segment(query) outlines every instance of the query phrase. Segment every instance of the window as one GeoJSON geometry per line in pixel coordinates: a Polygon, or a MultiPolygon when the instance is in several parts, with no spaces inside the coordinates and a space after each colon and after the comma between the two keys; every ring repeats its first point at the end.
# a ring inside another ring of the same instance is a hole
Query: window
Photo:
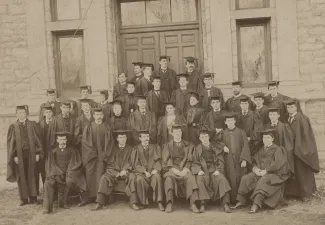
{"type": "Polygon", "coordinates": [[[80,0],[51,0],[51,1],[52,21],[65,20],[73,20],[80,19],[80,0]]]}
{"type": "Polygon", "coordinates": [[[142,25],[149,24],[164,24],[174,22],[188,22],[197,21],[197,7],[196,0],[156,0],[138,1],[134,1],[122,0],[120,5],[121,9],[121,16],[122,26],[142,25]]]}
{"type": "Polygon", "coordinates": [[[270,23],[270,19],[254,19],[252,20],[241,20],[237,21],[237,36],[238,58],[238,67],[239,77],[243,84],[253,84],[264,84],[271,80],[271,46],[270,23]]]}
{"type": "Polygon", "coordinates": [[[73,32],[72,34],[66,34],[62,35],[60,34],[56,36],[56,42],[55,55],[58,54],[59,56],[55,59],[56,63],[56,85],[58,88],[60,95],[67,97],[72,97],[79,96],[79,87],[85,83],[85,74],[83,42],[83,37],[82,33],[77,33],[77,35],[73,36],[73,32]]]}
{"type": "Polygon", "coordinates": [[[236,8],[239,9],[258,8],[264,8],[269,7],[269,0],[236,0],[236,8]]]}

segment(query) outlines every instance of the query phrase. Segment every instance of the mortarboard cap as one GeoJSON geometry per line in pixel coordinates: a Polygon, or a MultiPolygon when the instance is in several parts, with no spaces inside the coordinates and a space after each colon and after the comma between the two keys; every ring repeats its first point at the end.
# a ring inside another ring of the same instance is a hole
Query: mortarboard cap
{"type": "Polygon", "coordinates": [[[274,133],[275,129],[266,129],[259,131],[259,132],[261,136],[266,135],[272,135],[270,136],[274,137],[274,133]]]}
{"type": "Polygon", "coordinates": [[[121,130],[116,130],[112,132],[116,135],[116,137],[119,135],[127,135],[128,131],[129,130],[119,129],[121,130]]]}
{"type": "Polygon", "coordinates": [[[278,107],[270,107],[269,109],[268,107],[268,112],[278,112],[279,113],[280,112],[280,108],[278,107]]]}
{"type": "Polygon", "coordinates": [[[61,102],[61,106],[64,105],[71,107],[71,102],[68,100],[62,100],[61,102]]]}
{"type": "Polygon", "coordinates": [[[249,101],[249,97],[244,95],[239,98],[240,100],[240,102],[248,102],[249,101]]]}
{"type": "Polygon", "coordinates": [[[214,78],[214,73],[205,73],[203,74],[202,74],[204,78],[214,78]]]}
{"type": "Polygon", "coordinates": [[[127,81],[127,84],[131,84],[135,86],[135,82],[133,81],[127,81]]]}
{"type": "Polygon", "coordinates": [[[154,65],[151,63],[142,63],[142,68],[151,67],[152,69],[153,71],[154,69],[154,65]]]}
{"type": "Polygon", "coordinates": [[[157,80],[161,80],[161,76],[153,76],[152,79],[152,81],[157,80]]]}
{"type": "Polygon", "coordinates": [[[85,86],[80,86],[80,90],[88,90],[89,93],[92,94],[92,89],[90,85],[83,85],[85,86]]]}
{"type": "Polygon", "coordinates": [[[231,84],[234,86],[240,85],[241,87],[242,82],[240,81],[233,81],[231,84]]]}
{"type": "Polygon", "coordinates": [[[142,67],[142,62],[132,62],[133,66],[138,66],[142,67]]]}
{"type": "Polygon", "coordinates": [[[144,130],[146,129],[142,130],[137,131],[137,132],[139,135],[142,134],[149,134],[149,130],[144,130]]]}
{"type": "Polygon", "coordinates": [[[210,131],[208,129],[204,128],[203,128],[199,130],[199,134],[209,134],[210,136],[210,131]]]}
{"type": "Polygon", "coordinates": [[[214,97],[210,97],[210,101],[215,100],[219,100],[220,102],[220,96],[212,96],[214,97]]]}
{"type": "Polygon", "coordinates": [[[159,57],[159,61],[162,59],[167,59],[169,62],[171,57],[166,55],[162,55],[159,57]]]}
{"type": "Polygon", "coordinates": [[[116,99],[112,101],[111,104],[114,104],[112,105],[117,104],[122,105],[122,101],[118,99],[116,99]]]}
{"type": "Polygon", "coordinates": [[[236,118],[237,114],[233,112],[228,112],[224,114],[225,118],[236,118]]]}
{"type": "Polygon", "coordinates": [[[277,87],[280,83],[280,81],[271,81],[270,83],[269,81],[268,87],[272,86],[276,86],[277,87]]]}
{"type": "Polygon", "coordinates": [[[297,103],[298,102],[294,99],[288,99],[290,100],[285,100],[284,103],[286,105],[296,105],[297,103]]]}
{"type": "Polygon", "coordinates": [[[180,124],[173,124],[172,126],[172,130],[175,129],[182,129],[182,125],[180,124]]]}
{"type": "Polygon", "coordinates": [[[183,58],[188,62],[194,62],[198,60],[197,58],[190,56],[186,57],[183,58]]]}
{"type": "Polygon", "coordinates": [[[55,136],[57,137],[61,137],[66,136],[64,137],[69,137],[70,133],[65,131],[61,131],[59,132],[55,132],[55,136]]]}
{"type": "Polygon", "coordinates": [[[143,99],[146,100],[146,96],[144,95],[137,95],[135,96],[139,101],[139,99],[143,99]]]}
{"type": "Polygon", "coordinates": [[[170,105],[174,106],[175,108],[175,103],[173,102],[164,102],[164,104],[165,106],[170,105]]]}
{"type": "Polygon", "coordinates": [[[265,94],[262,92],[259,92],[251,94],[254,98],[263,98],[264,99],[265,98],[265,94]]]}
{"type": "Polygon", "coordinates": [[[101,108],[93,108],[93,110],[92,108],[93,112],[103,112],[103,109],[101,108]]]}
{"type": "Polygon", "coordinates": [[[81,102],[79,103],[89,103],[93,100],[86,98],[78,100],[81,102]]]}
{"type": "Polygon", "coordinates": [[[16,110],[21,110],[22,109],[26,111],[28,113],[29,112],[29,108],[28,105],[17,105],[16,108],[16,110]]]}
{"type": "Polygon", "coordinates": [[[49,89],[47,89],[46,92],[48,94],[52,94],[56,93],[56,90],[51,88],[49,89]]]}
{"type": "Polygon", "coordinates": [[[50,105],[52,104],[46,103],[43,107],[44,110],[49,110],[53,111],[53,107],[50,105]]]}

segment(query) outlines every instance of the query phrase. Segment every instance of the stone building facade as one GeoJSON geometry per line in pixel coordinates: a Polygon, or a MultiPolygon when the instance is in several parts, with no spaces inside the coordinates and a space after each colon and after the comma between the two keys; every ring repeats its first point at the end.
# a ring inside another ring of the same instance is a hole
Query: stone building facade
{"type": "MultiPolygon", "coordinates": [[[[267,91],[266,82],[270,80],[281,80],[280,92],[300,99],[303,111],[310,117],[320,151],[325,149],[325,5],[325,0],[204,0],[190,1],[164,0],[160,2],[169,2],[172,16],[177,3],[181,5],[190,2],[195,2],[196,15],[193,20],[182,23],[170,21],[164,26],[156,26],[155,24],[123,26],[123,5],[134,1],[122,0],[0,0],[0,7],[0,147],[4,147],[7,127],[14,120],[15,104],[29,103],[32,117],[37,113],[38,107],[45,97],[45,88],[57,88],[61,94],[65,91],[61,79],[71,73],[83,74],[77,84],[88,84],[92,86],[95,97],[100,89],[112,89],[119,71],[129,69],[129,60],[150,60],[157,61],[158,54],[169,53],[184,56],[191,53],[198,56],[200,71],[215,72],[215,84],[223,90],[227,98],[231,95],[230,81],[241,79],[246,81],[243,92],[248,94],[260,90],[267,91]],[[128,50],[128,43],[132,45],[135,41],[149,41],[150,48],[143,47],[142,56],[132,56],[132,46],[128,50]],[[65,57],[69,60],[82,53],[82,62],[71,60],[72,68],[66,68],[58,62],[65,57]],[[171,42],[177,37],[185,41],[175,46],[181,51],[173,52],[174,45],[167,43],[169,37],[171,42]],[[246,71],[254,71],[255,78],[245,77],[246,71]],[[81,70],[72,67],[78,63],[81,70]],[[160,47],[157,47],[155,40],[159,40],[160,47]],[[256,39],[256,43],[250,42],[250,39],[256,39]],[[179,31],[179,26],[183,27],[184,31],[179,31]],[[250,82],[250,78],[257,81],[250,82]],[[162,44],[162,38],[166,41],[162,44]],[[252,60],[254,68],[250,64],[252,60]]],[[[174,65],[178,72],[182,72],[182,63],[178,58],[174,65]]],[[[158,12],[148,12],[146,19],[153,15],[158,12]]],[[[135,12],[130,8],[125,11],[131,15],[135,12]]],[[[130,24],[135,21],[125,21],[130,24]]]]}

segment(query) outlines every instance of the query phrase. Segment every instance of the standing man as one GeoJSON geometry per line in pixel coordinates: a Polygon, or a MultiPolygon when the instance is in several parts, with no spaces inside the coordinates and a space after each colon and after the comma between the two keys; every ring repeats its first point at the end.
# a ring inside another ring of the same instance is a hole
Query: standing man
{"type": "MultiPolygon", "coordinates": [[[[61,113],[54,117],[52,121],[49,125],[48,134],[49,146],[50,144],[51,148],[55,148],[57,144],[56,139],[55,133],[58,132],[69,132],[70,134],[74,134],[75,124],[75,119],[70,112],[70,109],[71,105],[69,101],[62,101],[60,109],[61,109],[61,113]]],[[[72,146],[74,145],[74,141],[71,137],[72,140],[69,140],[69,145],[72,146]]]]}
{"type": "Polygon", "coordinates": [[[46,172],[47,176],[44,188],[44,200],[43,204],[45,209],[44,213],[47,214],[52,212],[54,199],[55,189],[56,187],[58,190],[58,194],[59,198],[58,200],[60,208],[68,209],[69,207],[67,200],[68,196],[70,190],[76,190],[82,197],[86,190],[86,183],[84,175],[82,169],[82,165],[81,158],[77,150],[68,146],[67,147],[67,142],[69,134],[65,132],[57,132],[56,135],[58,144],[56,148],[52,149],[49,153],[48,158],[46,162],[46,172]]]}
{"type": "MultiPolygon", "coordinates": [[[[241,81],[234,81],[233,83],[232,81],[233,92],[233,96],[226,101],[225,106],[226,111],[239,113],[241,111],[240,102],[240,97],[244,96],[248,97],[246,95],[242,94],[241,89],[241,81]]],[[[249,109],[253,110],[255,109],[255,105],[249,98],[249,109]]]]}
{"type": "Polygon", "coordinates": [[[235,205],[238,188],[240,183],[241,177],[247,173],[247,167],[252,163],[250,151],[247,137],[245,131],[240,129],[235,126],[236,122],[236,115],[231,112],[225,115],[226,119],[225,123],[226,123],[227,127],[224,131],[223,138],[223,142],[227,148],[224,148],[225,165],[226,177],[231,187],[230,196],[230,202],[235,205]]]}
{"type": "Polygon", "coordinates": [[[21,105],[16,107],[16,111],[17,121],[9,127],[7,135],[7,181],[12,182],[18,182],[18,189],[21,201],[20,206],[23,206],[29,203],[36,204],[37,202],[37,197],[39,190],[39,174],[37,170],[37,164],[43,156],[43,148],[39,126],[35,122],[31,121],[27,118],[29,110],[27,105],[21,105]]]}
{"type": "Polygon", "coordinates": [[[52,111],[54,115],[56,115],[60,113],[60,102],[56,101],[57,96],[56,91],[55,89],[48,89],[46,92],[47,97],[47,101],[46,102],[41,104],[39,112],[39,122],[43,120],[44,118],[44,106],[46,105],[50,105],[52,107],[52,111]]]}
{"type": "Polygon", "coordinates": [[[203,87],[201,94],[200,92],[201,104],[202,106],[207,112],[211,110],[210,103],[212,97],[219,97],[220,102],[221,104],[221,108],[224,108],[225,101],[224,100],[223,94],[221,90],[222,89],[216,88],[218,87],[213,86],[213,78],[214,74],[212,73],[205,73],[206,74],[203,74],[204,89],[203,87]]]}
{"type": "Polygon", "coordinates": [[[152,112],[147,110],[147,104],[146,97],[144,96],[137,96],[137,103],[138,109],[129,115],[128,121],[132,134],[132,138],[131,142],[133,146],[139,144],[138,133],[141,130],[149,130],[150,134],[150,142],[152,143],[156,143],[157,141],[157,122],[155,113],[152,112]]]}
{"type": "Polygon", "coordinates": [[[191,166],[190,158],[191,154],[194,150],[194,145],[182,140],[182,130],[180,125],[174,125],[172,130],[174,139],[168,143],[164,144],[162,152],[162,169],[164,184],[165,198],[167,205],[165,209],[166,214],[172,212],[172,206],[174,202],[174,196],[178,197],[185,196],[186,200],[190,200],[190,210],[195,213],[199,213],[200,212],[196,205],[197,201],[199,201],[199,187],[205,188],[203,183],[198,184],[195,178],[190,170],[191,166]]]}
{"type": "Polygon", "coordinates": [[[123,116],[126,118],[128,118],[130,114],[136,110],[137,100],[135,96],[135,82],[131,81],[128,81],[127,84],[127,95],[126,95],[122,97],[117,98],[122,101],[123,107],[123,116]]]}
{"type": "Polygon", "coordinates": [[[143,77],[139,79],[140,85],[139,83],[139,88],[136,93],[136,94],[140,95],[144,95],[147,96],[148,92],[153,89],[152,80],[152,72],[154,67],[153,64],[148,63],[144,63],[142,64],[143,72],[143,77]]]}
{"type": "Polygon", "coordinates": [[[268,85],[268,89],[270,93],[266,98],[265,101],[267,106],[270,107],[275,107],[280,108],[280,121],[282,122],[286,122],[285,120],[286,110],[286,106],[284,102],[285,101],[290,99],[290,97],[283,95],[279,93],[278,92],[279,89],[278,89],[280,82],[278,81],[271,81],[268,85]]]}
{"type": "Polygon", "coordinates": [[[180,74],[178,75],[179,81],[179,85],[180,87],[176,90],[173,91],[171,96],[171,100],[175,105],[178,114],[179,114],[185,117],[186,117],[186,113],[189,106],[190,92],[193,90],[189,90],[187,87],[188,83],[188,74],[180,74]]]}
{"type": "Polygon", "coordinates": [[[111,117],[113,116],[112,108],[112,104],[109,102],[108,97],[109,99],[109,94],[108,90],[101,90],[100,93],[100,101],[97,107],[92,107],[95,108],[99,107],[103,109],[104,119],[104,121],[106,121],[111,117]]]}
{"type": "Polygon", "coordinates": [[[117,84],[114,85],[113,90],[113,98],[114,100],[127,94],[127,89],[126,91],[127,85],[127,77],[126,73],[123,72],[118,75],[118,80],[117,84]]]}
{"type": "Polygon", "coordinates": [[[313,194],[316,190],[315,175],[314,174],[319,172],[319,161],[317,148],[315,139],[313,131],[308,117],[297,111],[297,100],[293,99],[285,102],[289,116],[288,122],[295,136],[294,151],[295,176],[295,180],[290,180],[289,184],[286,187],[286,194],[289,195],[299,197],[304,201],[306,201],[311,198],[313,194]]]}
{"type": "Polygon", "coordinates": [[[200,74],[196,69],[196,63],[198,60],[199,59],[189,56],[191,57],[184,57],[185,61],[186,60],[185,64],[186,68],[186,74],[188,74],[188,79],[189,83],[188,84],[188,88],[192,90],[198,92],[196,93],[201,93],[201,92],[203,88],[203,82],[200,74]]]}
{"type": "Polygon", "coordinates": [[[148,110],[155,113],[157,120],[165,115],[165,110],[164,103],[169,101],[169,96],[167,92],[163,90],[161,90],[161,77],[153,77],[153,82],[152,80],[153,88],[152,90],[148,92],[147,97],[147,102],[148,110]]]}
{"type": "Polygon", "coordinates": [[[261,121],[263,125],[266,125],[269,121],[269,114],[268,107],[264,105],[265,103],[265,94],[262,92],[259,92],[252,94],[254,101],[256,105],[256,107],[255,111],[258,115],[259,116],[261,121]]]}
{"type": "MultiPolygon", "coordinates": [[[[92,93],[92,89],[90,85],[80,86],[80,99],[89,99],[89,97],[92,93]]],[[[80,100],[76,102],[75,105],[72,110],[73,110],[73,112],[72,114],[76,117],[80,116],[82,113],[81,104],[80,100]]],[[[91,100],[90,99],[90,104],[92,108],[96,108],[97,107],[97,103],[95,101],[91,100]]]]}
{"type": "Polygon", "coordinates": [[[162,178],[160,173],[162,169],[161,162],[161,150],[159,146],[153,144],[149,144],[150,138],[149,130],[139,131],[139,138],[141,143],[134,148],[132,152],[131,159],[132,164],[134,168],[136,175],[136,181],[135,179],[137,197],[140,205],[146,207],[149,203],[148,198],[149,192],[149,188],[152,188],[153,201],[158,203],[158,208],[161,212],[165,210],[163,203],[164,195],[162,178]]]}
{"type": "Polygon", "coordinates": [[[178,87],[178,83],[176,75],[176,72],[168,67],[168,63],[170,62],[170,56],[161,55],[159,59],[160,68],[159,68],[153,72],[153,76],[160,76],[161,78],[161,89],[165,91],[171,96],[173,91],[177,89],[178,87]]]}
{"type": "Polygon", "coordinates": [[[140,80],[143,76],[142,66],[142,62],[133,62],[132,65],[133,63],[134,71],[134,75],[131,80],[131,81],[135,82],[135,92],[136,94],[139,93],[140,89],[140,80]]]}
{"type": "Polygon", "coordinates": [[[83,206],[90,202],[94,201],[97,195],[100,180],[105,171],[107,159],[112,159],[109,157],[113,157],[113,144],[114,144],[110,127],[105,123],[103,121],[104,116],[102,108],[97,108],[93,110],[94,122],[86,126],[83,133],[82,142],[82,159],[85,172],[87,185],[88,195],[89,199],[85,202],[84,202],[79,206],[83,206]]]}

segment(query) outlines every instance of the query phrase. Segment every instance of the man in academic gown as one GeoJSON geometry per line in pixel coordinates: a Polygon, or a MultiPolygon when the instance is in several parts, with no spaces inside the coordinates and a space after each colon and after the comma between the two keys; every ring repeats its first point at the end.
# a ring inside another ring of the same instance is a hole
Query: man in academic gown
{"type": "Polygon", "coordinates": [[[168,67],[168,63],[170,62],[170,56],[168,56],[162,55],[161,57],[160,55],[159,61],[160,67],[156,70],[153,72],[153,76],[160,76],[161,78],[161,90],[163,90],[167,92],[169,96],[171,96],[173,91],[175,91],[178,87],[178,82],[175,71],[168,67]]]}
{"type": "Polygon", "coordinates": [[[256,107],[255,111],[259,117],[264,127],[268,122],[269,124],[269,114],[268,107],[264,105],[265,99],[265,94],[262,92],[259,92],[252,94],[254,101],[256,105],[256,107]]]}
{"type": "Polygon", "coordinates": [[[319,172],[319,160],[317,148],[315,139],[314,135],[309,118],[303,114],[297,111],[297,100],[293,99],[285,102],[289,116],[288,122],[295,136],[294,150],[295,180],[289,180],[289,182],[286,186],[286,194],[292,196],[300,197],[304,201],[309,199],[313,194],[316,190],[315,178],[314,174],[319,172]]]}
{"type": "Polygon", "coordinates": [[[173,124],[181,124],[182,126],[182,139],[188,141],[188,130],[186,120],[183,116],[176,114],[175,109],[174,103],[170,102],[166,102],[164,103],[166,110],[166,115],[158,120],[157,135],[157,139],[158,139],[157,143],[161,146],[164,144],[173,140],[172,132],[171,132],[173,124]]]}
{"type": "Polygon", "coordinates": [[[202,106],[207,112],[211,110],[210,105],[210,101],[212,97],[219,97],[219,99],[221,104],[221,108],[224,108],[225,101],[224,100],[223,94],[221,90],[222,89],[216,88],[218,87],[213,86],[213,78],[214,74],[212,73],[204,73],[203,76],[204,87],[201,92],[200,94],[201,104],[202,106]]]}
{"type": "MultiPolygon", "coordinates": [[[[241,111],[240,102],[240,97],[244,96],[248,97],[246,95],[242,94],[241,89],[241,81],[234,81],[233,83],[232,81],[233,92],[233,96],[226,101],[225,105],[225,109],[226,111],[239,113],[241,111]]],[[[255,105],[249,98],[249,108],[250,110],[254,110],[255,109],[255,105]]]]}
{"type": "Polygon", "coordinates": [[[171,97],[171,101],[174,103],[178,114],[182,115],[182,116],[186,117],[186,113],[189,106],[190,92],[193,90],[189,90],[187,86],[188,84],[188,74],[178,74],[179,84],[179,88],[173,91],[171,97]]]}
{"type": "Polygon", "coordinates": [[[43,149],[41,136],[39,127],[36,122],[30,121],[27,117],[29,109],[28,111],[28,105],[16,106],[17,121],[9,126],[7,137],[7,176],[6,180],[10,182],[17,182],[21,202],[21,206],[28,204],[28,202],[33,204],[37,203],[37,196],[39,192],[39,173],[37,170],[37,164],[43,157],[43,149]]]}
{"type": "Polygon", "coordinates": [[[82,164],[80,154],[79,156],[79,151],[71,147],[67,146],[67,141],[70,134],[65,132],[57,132],[56,134],[58,146],[50,151],[49,150],[48,158],[46,162],[46,181],[44,187],[44,200],[43,205],[45,214],[51,213],[53,210],[54,194],[56,193],[55,188],[58,192],[58,197],[59,207],[66,209],[70,208],[67,201],[68,199],[68,195],[70,190],[76,190],[83,197],[86,192],[86,183],[82,168],[82,164]]]}
{"type": "Polygon", "coordinates": [[[125,95],[122,97],[117,98],[122,101],[123,107],[123,116],[126,118],[128,118],[130,114],[136,110],[137,100],[134,93],[135,89],[135,83],[131,81],[128,81],[127,84],[127,95],[125,95]]]}
{"type": "Polygon", "coordinates": [[[128,124],[131,130],[132,136],[132,141],[131,139],[132,146],[139,144],[138,133],[138,131],[143,130],[149,130],[150,134],[150,142],[154,144],[157,143],[157,122],[155,113],[151,112],[147,110],[147,104],[146,97],[144,96],[136,96],[137,98],[137,103],[138,109],[132,113],[130,115],[128,119],[128,124]]]}
{"type": "Polygon", "coordinates": [[[235,126],[236,122],[236,114],[231,112],[225,115],[226,119],[225,123],[226,123],[227,127],[224,131],[223,136],[223,142],[226,148],[224,148],[225,156],[224,154],[225,160],[225,174],[231,188],[230,195],[230,201],[233,205],[235,203],[238,189],[240,183],[241,177],[247,173],[247,167],[252,163],[251,156],[248,141],[245,131],[242,130],[235,126]]]}
{"type": "Polygon", "coordinates": [[[184,57],[185,61],[186,71],[187,76],[188,74],[188,88],[200,94],[203,88],[203,80],[200,74],[196,69],[196,62],[199,60],[194,57],[184,57]]]}
{"type": "MultiPolygon", "coordinates": [[[[92,93],[92,89],[90,85],[86,85],[84,86],[80,86],[80,99],[89,99],[89,98],[92,93]]],[[[73,105],[72,110],[72,114],[75,118],[81,115],[82,113],[81,103],[79,99],[78,101],[74,102],[73,105]]],[[[92,108],[94,108],[98,107],[98,103],[90,99],[90,104],[92,108]]]]}
{"type": "Polygon", "coordinates": [[[205,113],[204,109],[200,107],[199,102],[199,97],[198,93],[194,92],[191,92],[190,100],[189,102],[190,106],[187,112],[186,119],[186,120],[188,127],[188,140],[196,146],[200,143],[200,141],[198,137],[198,133],[202,125],[204,118],[204,113],[205,113]]]}
{"type": "Polygon", "coordinates": [[[286,106],[284,102],[285,101],[290,99],[290,97],[283,95],[278,92],[279,90],[279,81],[271,81],[268,85],[268,89],[270,93],[270,94],[266,96],[265,101],[266,106],[271,107],[275,107],[280,108],[280,118],[279,120],[284,123],[285,121],[286,123],[286,112],[287,114],[286,106]]]}
{"type": "Polygon", "coordinates": [[[48,89],[46,92],[47,97],[47,101],[46,102],[41,104],[39,111],[39,122],[43,120],[44,118],[44,106],[46,105],[50,105],[52,108],[53,115],[56,115],[60,113],[60,101],[59,103],[56,99],[57,97],[56,90],[54,89],[48,89]]]}
{"type": "Polygon", "coordinates": [[[272,133],[274,134],[274,139],[273,143],[279,146],[281,146],[285,148],[287,152],[287,157],[290,168],[292,175],[294,174],[294,142],[295,144],[294,135],[289,124],[280,122],[279,120],[280,116],[280,108],[270,108],[268,109],[269,113],[269,123],[265,125],[266,130],[267,129],[274,129],[276,130],[272,133]]]}
{"type": "Polygon", "coordinates": [[[132,152],[131,159],[132,164],[134,168],[136,175],[136,181],[135,179],[137,197],[140,205],[145,207],[149,205],[149,187],[152,191],[152,200],[158,204],[158,208],[161,212],[165,210],[163,203],[164,195],[163,188],[163,184],[161,174],[162,167],[161,164],[161,150],[159,146],[154,144],[149,144],[150,135],[148,130],[144,130],[139,132],[139,138],[141,143],[134,148],[132,152]]]}
{"type": "Polygon", "coordinates": [[[215,143],[210,142],[210,138],[209,131],[205,129],[201,129],[200,132],[199,137],[201,141],[201,144],[197,145],[192,155],[192,161],[191,172],[195,175],[197,180],[202,180],[206,188],[199,188],[199,194],[201,202],[200,212],[204,212],[207,200],[211,199],[213,201],[220,200],[224,210],[226,213],[230,213],[229,203],[230,203],[229,191],[231,190],[230,186],[227,180],[224,175],[224,158],[223,156],[224,146],[221,142],[215,143]]]}
{"type": "Polygon", "coordinates": [[[204,188],[204,184],[202,183],[199,185],[196,180],[191,171],[190,172],[191,167],[190,156],[194,150],[194,146],[188,142],[182,140],[182,130],[180,125],[174,125],[172,130],[174,139],[168,143],[164,144],[162,151],[162,170],[164,185],[166,205],[165,212],[169,214],[172,210],[172,206],[174,202],[174,197],[184,197],[190,201],[190,210],[195,213],[200,213],[196,205],[196,204],[199,199],[199,193],[198,189],[201,187],[204,188]]]}
{"type": "Polygon", "coordinates": [[[284,183],[290,176],[288,163],[285,149],[273,143],[274,138],[273,129],[268,129],[261,132],[264,146],[253,156],[253,171],[242,177],[238,191],[238,194],[236,200],[238,201],[234,208],[237,208],[246,204],[248,195],[252,192],[251,199],[254,202],[249,213],[255,213],[265,205],[274,208],[283,200],[283,195],[284,183]]]}
{"type": "Polygon", "coordinates": [[[130,200],[130,205],[133,210],[139,210],[138,202],[136,193],[135,182],[135,175],[132,170],[131,153],[132,155],[133,150],[131,146],[127,145],[127,136],[125,130],[119,130],[114,132],[115,138],[116,136],[117,144],[113,146],[112,154],[108,156],[106,162],[105,173],[101,177],[99,182],[95,208],[92,209],[92,211],[96,211],[102,209],[106,202],[107,197],[111,195],[114,189],[118,182],[124,182],[126,185],[125,191],[130,200]]]}
{"type": "Polygon", "coordinates": [[[126,73],[123,72],[118,75],[118,80],[117,84],[114,85],[113,90],[113,100],[118,99],[116,98],[123,97],[125,95],[127,95],[127,77],[126,73]]]}
{"type": "Polygon", "coordinates": [[[134,75],[128,79],[131,79],[132,82],[135,82],[135,92],[136,94],[139,93],[140,89],[140,80],[143,76],[142,66],[142,62],[133,62],[134,75]]]}
{"type": "Polygon", "coordinates": [[[161,78],[156,76],[157,77],[153,77],[153,82],[152,80],[153,88],[153,89],[147,93],[147,102],[148,110],[154,113],[155,113],[157,119],[164,116],[165,115],[165,111],[164,102],[168,102],[169,100],[169,96],[167,92],[162,90],[161,89],[161,78]]]}
{"type": "Polygon", "coordinates": [[[245,131],[249,143],[249,147],[252,155],[258,150],[257,147],[260,141],[260,138],[259,131],[263,129],[263,125],[260,118],[257,113],[249,109],[249,98],[246,96],[241,96],[240,99],[240,104],[241,110],[238,114],[238,116],[237,127],[245,131]]]}
{"type": "Polygon", "coordinates": [[[40,160],[38,164],[39,168],[38,167],[41,176],[43,185],[44,185],[45,180],[46,176],[45,171],[45,162],[47,158],[47,154],[48,152],[51,148],[49,144],[49,140],[48,132],[49,127],[52,122],[53,116],[53,109],[51,105],[47,104],[46,103],[43,107],[44,117],[39,123],[42,137],[43,149],[43,153],[44,155],[42,160],[40,160]]]}
{"type": "Polygon", "coordinates": [[[111,101],[110,103],[108,99],[109,97],[109,92],[106,90],[101,90],[100,93],[100,100],[98,106],[98,107],[103,109],[104,119],[104,121],[109,121],[107,120],[113,116],[112,106],[111,101]]]}
{"type": "Polygon", "coordinates": [[[206,114],[202,125],[205,129],[209,130],[211,138],[211,141],[216,142],[222,140],[223,131],[226,127],[225,122],[225,111],[221,109],[221,103],[220,98],[221,97],[217,96],[215,97],[211,97],[210,104],[212,110],[206,114]]]}
{"type": "Polygon", "coordinates": [[[81,154],[81,148],[82,138],[83,132],[86,126],[93,122],[93,117],[90,104],[91,104],[90,99],[81,99],[80,102],[81,104],[82,114],[76,119],[74,133],[75,147],[81,154]]]}
{"type": "Polygon", "coordinates": [[[141,95],[147,95],[149,91],[153,89],[152,80],[152,72],[154,67],[153,64],[148,63],[144,63],[142,64],[143,72],[143,77],[140,78],[139,83],[139,87],[137,90],[136,94],[141,95]]]}
{"type": "MultiPolygon", "coordinates": [[[[70,134],[74,134],[75,124],[75,119],[70,112],[70,109],[71,105],[69,101],[62,101],[60,109],[61,109],[61,113],[54,117],[49,125],[48,133],[47,134],[49,142],[50,147],[52,148],[56,147],[57,144],[55,134],[56,132],[60,132],[64,131],[65,132],[69,132],[70,134]]],[[[75,142],[76,141],[72,139],[74,138],[71,138],[68,143],[70,146],[74,146],[75,142]]]]}
{"type": "Polygon", "coordinates": [[[113,148],[114,142],[112,137],[112,133],[110,127],[105,123],[103,121],[104,116],[102,108],[94,108],[93,111],[94,122],[86,126],[83,133],[82,142],[82,159],[83,165],[85,172],[87,185],[88,195],[89,199],[85,203],[80,205],[80,207],[90,202],[94,201],[97,195],[100,180],[103,174],[105,173],[106,165],[111,158],[113,154],[113,148]]]}

